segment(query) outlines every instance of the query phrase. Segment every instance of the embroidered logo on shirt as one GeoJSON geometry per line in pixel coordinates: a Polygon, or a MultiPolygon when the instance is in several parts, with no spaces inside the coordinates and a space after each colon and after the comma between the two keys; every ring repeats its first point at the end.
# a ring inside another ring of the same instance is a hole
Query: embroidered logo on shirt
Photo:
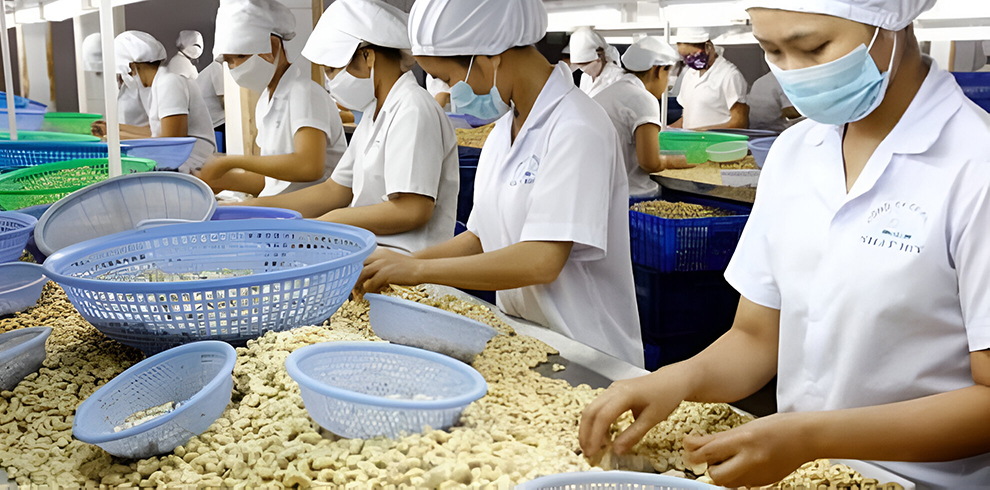
{"type": "Polygon", "coordinates": [[[927,214],[919,204],[904,201],[887,201],[871,210],[868,215],[866,221],[868,232],[860,238],[863,244],[908,253],[920,254],[923,248],[925,225],[927,221],[927,214]]]}
{"type": "Polygon", "coordinates": [[[539,169],[540,163],[538,158],[534,155],[518,165],[514,173],[510,186],[515,186],[519,184],[525,185],[534,183],[539,169]]]}

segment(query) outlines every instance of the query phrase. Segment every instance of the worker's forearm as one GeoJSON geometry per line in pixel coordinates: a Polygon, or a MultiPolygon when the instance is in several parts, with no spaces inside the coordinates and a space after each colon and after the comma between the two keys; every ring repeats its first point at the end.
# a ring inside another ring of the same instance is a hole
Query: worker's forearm
{"type": "MultiPolygon", "coordinates": [[[[543,242],[522,242],[494,251],[470,256],[424,260],[419,265],[418,275],[421,283],[436,283],[458,288],[491,291],[513,289],[552,282],[559,274],[561,267],[558,260],[560,251],[551,247],[571,244],[562,244],[543,242]]],[[[571,249],[568,245],[564,261],[571,249]]]]}
{"type": "Polygon", "coordinates": [[[311,182],[320,179],[323,175],[325,162],[315,156],[311,156],[294,153],[289,154],[262,156],[226,156],[225,165],[229,168],[238,168],[284,181],[293,182],[311,182]]]}
{"type": "Polygon", "coordinates": [[[680,364],[685,372],[689,372],[696,381],[690,384],[691,390],[686,397],[687,401],[730,403],[746,398],[764,387],[776,374],[777,346],[776,340],[765,339],[737,328],[733,328],[717,340],[700,354],[680,364]]]}
{"type": "Polygon", "coordinates": [[[320,217],[319,220],[360,227],[378,235],[394,235],[414,230],[425,225],[418,211],[410,206],[404,206],[396,201],[389,200],[381,203],[368,206],[352,207],[343,207],[332,211],[320,217]]]}
{"type": "Polygon", "coordinates": [[[314,219],[339,208],[349,206],[351,199],[350,194],[332,188],[328,181],[321,184],[311,186],[301,190],[290,193],[257,198],[246,201],[245,205],[291,209],[300,212],[304,218],[314,219]]]}
{"type": "Polygon", "coordinates": [[[990,452],[990,386],[976,385],[971,387],[922,398],[887,405],[823,412],[801,413],[802,432],[806,434],[814,452],[819,458],[835,458],[890,461],[931,462],[956,460],[990,452]]]}
{"type": "Polygon", "coordinates": [[[480,239],[471,232],[464,232],[447,241],[420,251],[414,254],[413,257],[419,259],[431,259],[461,257],[479,254],[484,252],[480,239]]]}
{"type": "Polygon", "coordinates": [[[150,126],[137,126],[121,124],[120,127],[120,135],[121,139],[144,139],[152,137],[150,126]]]}

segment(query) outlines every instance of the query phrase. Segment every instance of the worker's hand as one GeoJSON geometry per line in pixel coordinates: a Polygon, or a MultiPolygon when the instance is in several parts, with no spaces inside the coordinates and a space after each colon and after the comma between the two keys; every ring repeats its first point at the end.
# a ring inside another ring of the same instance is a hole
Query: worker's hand
{"type": "Polygon", "coordinates": [[[670,374],[671,370],[662,370],[639,378],[616,381],[587,407],[582,414],[579,433],[579,442],[585,456],[594,457],[610,443],[610,428],[613,422],[630,409],[635,419],[634,423],[614,439],[613,450],[618,454],[625,454],[637,443],[657,424],[665,420],[680,404],[688,396],[683,382],[670,374]]]}
{"type": "Polygon", "coordinates": [[[419,270],[420,260],[387,249],[379,248],[366,259],[364,268],[355,286],[354,292],[356,297],[360,297],[365,293],[377,293],[392,284],[399,285],[415,285],[420,283],[419,276],[419,270]]]}
{"type": "Polygon", "coordinates": [[[224,156],[219,158],[213,158],[207,161],[204,165],[198,172],[194,172],[193,175],[208,183],[215,182],[224,176],[230,169],[227,163],[228,159],[224,156]]]}
{"type": "Polygon", "coordinates": [[[778,414],[762,418],[725,432],[704,436],[689,436],[684,438],[685,461],[692,464],[707,463],[710,475],[717,485],[734,488],[743,486],[758,487],[775,483],[786,477],[805,463],[817,459],[808,449],[811,445],[801,428],[805,422],[803,414],[778,414]]]}
{"type": "Polygon", "coordinates": [[[91,125],[91,132],[95,137],[105,138],[107,135],[107,125],[106,121],[100,120],[98,121],[94,121],[91,125]]]}
{"type": "Polygon", "coordinates": [[[696,167],[697,165],[688,163],[685,155],[661,155],[660,157],[664,170],[677,169],[688,169],[696,167]]]}

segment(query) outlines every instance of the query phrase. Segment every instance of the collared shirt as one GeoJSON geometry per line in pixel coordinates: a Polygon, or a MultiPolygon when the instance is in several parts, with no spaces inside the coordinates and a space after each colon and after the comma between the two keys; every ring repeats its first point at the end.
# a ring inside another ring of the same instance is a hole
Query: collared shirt
{"type": "Polygon", "coordinates": [[[213,62],[202,71],[197,79],[197,83],[200,89],[215,128],[225,123],[225,110],[222,101],[224,93],[224,80],[223,65],[218,62],[213,62]]]}
{"type": "Polygon", "coordinates": [[[403,193],[422,195],[434,199],[435,207],[430,221],[422,227],[401,234],[377,236],[379,244],[410,254],[451,239],[454,235],[459,184],[459,165],[456,136],[450,120],[433,97],[417,83],[414,74],[410,71],[402,75],[392,87],[376,118],[374,105],[368,107],[363,118],[352,136],[351,143],[332,176],[333,180],[343,186],[351,188],[353,193],[352,207],[370,206],[388,201],[390,195],[403,193]]]}
{"type": "Polygon", "coordinates": [[[625,72],[616,62],[606,62],[602,71],[597,78],[593,79],[590,75],[584,74],[582,75],[580,87],[589,97],[593,97],[623,76],[625,72]]]}
{"type": "Polygon", "coordinates": [[[170,72],[195,81],[198,77],[199,73],[196,67],[191,60],[181,53],[178,53],[170,59],[167,65],[170,72]]]}
{"type": "Polygon", "coordinates": [[[753,85],[748,96],[748,104],[750,108],[750,128],[777,131],[782,131],[791,125],[782,113],[785,108],[793,107],[773,73],[768,73],[756,81],[753,85]]]}
{"type": "Polygon", "coordinates": [[[511,141],[512,114],[507,114],[497,122],[481,152],[475,184],[474,206],[467,228],[479,237],[486,253],[527,241],[573,242],[572,251],[557,279],[551,283],[497,292],[498,306],[508,314],[522,317],[640,367],[645,363],[631,265],[628,224],[628,188],[626,170],[618,154],[616,133],[603,108],[574,86],[568,64],[558,63],[515,139],[511,141]]]}
{"type": "Polygon", "coordinates": [[[150,98],[151,90],[148,86],[138,89],[133,89],[123,84],[118,91],[118,116],[120,119],[120,123],[135,126],[149,126],[150,123],[146,107],[150,106],[150,98]]]}
{"type": "Polygon", "coordinates": [[[187,115],[187,136],[198,138],[191,155],[179,169],[185,173],[200,168],[216,151],[215,135],[210,115],[196,82],[171,72],[165,67],[160,67],[150,88],[151,95],[147,109],[152,136],[158,138],[161,134],[161,120],[170,116],[187,115]]]}
{"type": "MultiPolygon", "coordinates": [[[[781,412],[824,411],[891,404],[973,386],[969,352],[990,349],[990,123],[990,116],[966,99],[952,76],[932,63],[930,73],[899,123],[878,147],[847,194],[840,127],[806,121],[786,130],[773,146],[760,178],[760,190],[753,212],[725,276],[749,301],[780,311],[777,399],[781,412]]],[[[908,479],[933,488],[978,488],[990,482],[990,454],[946,463],[879,463],[908,479]]]]}
{"type": "Polygon", "coordinates": [[[333,171],[347,146],[341,119],[325,89],[311,80],[309,71],[303,69],[303,64],[295,64],[284,73],[272,97],[267,88],[263,91],[256,107],[256,121],[258,132],[256,140],[263,156],[291,154],[295,152],[294,136],[301,128],[310,127],[326,133],[327,145],[324,174],[320,179],[310,182],[292,182],[266,177],[266,185],[260,196],[269,196],[296,191],[325,181],[333,171]]]}
{"type": "Polygon", "coordinates": [[[677,100],[683,108],[683,128],[694,129],[727,123],[731,118],[730,109],[737,103],[746,103],[748,87],[746,80],[736,66],[722,56],[718,56],[707,71],[703,74],[698,70],[686,69],[677,100]]]}
{"type": "Polygon", "coordinates": [[[653,197],[659,195],[659,185],[651,179],[650,175],[640,167],[637,151],[635,132],[639,127],[648,124],[656,125],[658,130],[661,125],[659,100],[646,89],[642,81],[635,74],[627,73],[592,98],[605,109],[616,130],[619,138],[619,152],[625,166],[629,183],[629,195],[633,197],[653,197]]]}

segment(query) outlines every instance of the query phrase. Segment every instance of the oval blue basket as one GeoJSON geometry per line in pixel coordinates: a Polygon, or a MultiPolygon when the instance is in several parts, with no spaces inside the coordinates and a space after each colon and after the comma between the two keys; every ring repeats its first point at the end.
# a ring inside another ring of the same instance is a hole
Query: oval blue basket
{"type": "Polygon", "coordinates": [[[0,263],[17,261],[21,256],[38,220],[31,215],[10,211],[0,212],[0,263]]]}

